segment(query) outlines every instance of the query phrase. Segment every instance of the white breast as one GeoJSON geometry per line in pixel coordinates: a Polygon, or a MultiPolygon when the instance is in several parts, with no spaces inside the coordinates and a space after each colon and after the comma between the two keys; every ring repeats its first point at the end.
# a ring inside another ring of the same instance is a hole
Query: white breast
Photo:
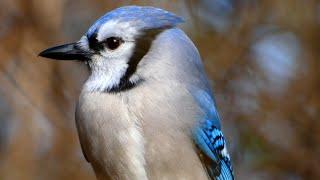
{"type": "Polygon", "coordinates": [[[140,122],[137,119],[133,114],[129,112],[126,96],[102,93],[82,93],[80,97],[77,113],[77,122],[81,144],[83,144],[84,150],[94,168],[99,173],[108,176],[118,177],[121,179],[146,179],[146,173],[144,167],[145,162],[144,157],[144,142],[141,132],[140,122]]]}

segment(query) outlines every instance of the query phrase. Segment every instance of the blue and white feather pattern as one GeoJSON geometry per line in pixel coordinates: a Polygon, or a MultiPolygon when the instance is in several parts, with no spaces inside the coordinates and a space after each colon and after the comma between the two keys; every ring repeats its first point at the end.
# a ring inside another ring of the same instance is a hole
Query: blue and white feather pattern
{"type": "Polygon", "coordinates": [[[200,151],[200,157],[203,163],[206,168],[209,175],[212,179],[221,180],[230,180],[234,179],[232,167],[229,155],[227,151],[226,144],[224,137],[220,129],[220,119],[215,107],[214,101],[207,92],[201,90],[196,93],[195,97],[201,107],[206,114],[204,118],[199,122],[198,126],[194,129],[193,133],[195,142],[200,151]]]}
{"type": "Polygon", "coordinates": [[[121,22],[133,22],[133,24],[137,29],[141,30],[163,28],[173,27],[180,23],[185,22],[182,18],[177,16],[174,14],[164,10],[157,8],[146,6],[125,6],[116,9],[104,15],[97,20],[88,30],[87,35],[89,37],[99,29],[101,25],[105,24],[109,20],[121,22]]]}

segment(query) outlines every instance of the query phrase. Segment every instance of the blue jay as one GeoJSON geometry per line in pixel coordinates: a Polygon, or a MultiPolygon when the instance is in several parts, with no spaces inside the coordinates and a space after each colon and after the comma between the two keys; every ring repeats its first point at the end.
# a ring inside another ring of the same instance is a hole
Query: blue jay
{"type": "Polygon", "coordinates": [[[125,6],[114,10],[104,15],[93,24],[82,38],[77,42],[50,48],[38,54],[43,57],[59,60],[79,60],[85,62],[90,70],[90,75],[83,86],[76,109],[76,123],[81,146],[86,160],[90,162],[98,179],[128,179],[135,180],[158,179],[233,179],[233,173],[225,139],[221,131],[220,120],[209,84],[197,49],[185,33],[176,26],[184,21],[172,13],[153,7],[125,6]]]}

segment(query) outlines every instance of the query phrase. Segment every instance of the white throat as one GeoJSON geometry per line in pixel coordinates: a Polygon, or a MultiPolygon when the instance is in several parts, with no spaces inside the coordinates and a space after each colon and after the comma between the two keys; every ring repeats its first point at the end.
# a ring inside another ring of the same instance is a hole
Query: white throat
{"type": "Polygon", "coordinates": [[[85,83],[84,86],[84,90],[88,92],[92,92],[96,91],[100,92],[107,91],[119,85],[120,81],[120,80],[125,74],[128,67],[128,64],[123,60],[116,60],[118,59],[110,60],[106,60],[101,56],[94,56],[90,62],[89,61],[89,65],[91,69],[91,74],[88,79],[85,83]]]}

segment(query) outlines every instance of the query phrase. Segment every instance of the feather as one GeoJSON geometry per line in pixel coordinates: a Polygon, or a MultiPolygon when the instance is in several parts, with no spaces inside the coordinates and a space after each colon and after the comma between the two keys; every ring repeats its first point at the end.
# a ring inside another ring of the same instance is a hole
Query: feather
{"type": "Polygon", "coordinates": [[[99,28],[108,21],[128,22],[132,22],[132,26],[134,26],[138,29],[142,30],[143,29],[155,29],[173,27],[180,23],[185,22],[182,18],[177,16],[174,14],[164,10],[157,8],[145,6],[124,6],[126,7],[121,7],[109,12],[98,19],[88,30],[87,35],[89,37],[98,31],[99,28]]]}
{"type": "Polygon", "coordinates": [[[212,179],[223,180],[227,180],[234,179],[232,167],[229,155],[227,149],[225,139],[220,128],[220,119],[217,112],[212,99],[205,91],[198,91],[196,96],[201,108],[207,113],[205,118],[199,122],[198,126],[195,128],[193,133],[195,142],[199,151],[200,157],[203,163],[207,170],[207,172],[212,179]],[[208,105],[212,107],[210,109],[208,105]]]}

